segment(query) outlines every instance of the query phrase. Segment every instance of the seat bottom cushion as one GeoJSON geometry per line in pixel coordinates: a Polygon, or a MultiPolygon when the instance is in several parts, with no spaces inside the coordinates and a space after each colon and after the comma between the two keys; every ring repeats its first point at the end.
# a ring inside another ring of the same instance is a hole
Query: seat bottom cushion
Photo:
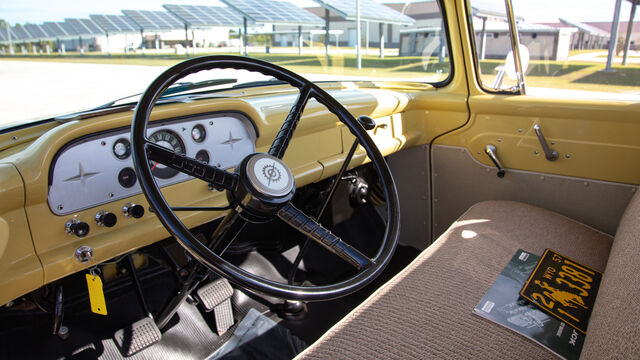
{"type": "Polygon", "coordinates": [[[418,358],[477,359],[558,359],[555,355],[536,343],[506,328],[473,314],[473,310],[518,248],[541,255],[547,247],[601,271],[605,269],[612,242],[611,237],[563,216],[537,207],[510,201],[486,201],[473,206],[409,266],[375,293],[298,357],[302,359],[362,359],[366,358],[395,359],[418,358]]]}

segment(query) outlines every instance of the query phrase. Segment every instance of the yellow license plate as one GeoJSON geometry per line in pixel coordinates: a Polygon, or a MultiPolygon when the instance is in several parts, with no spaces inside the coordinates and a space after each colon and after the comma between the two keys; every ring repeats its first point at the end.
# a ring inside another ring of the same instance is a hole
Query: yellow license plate
{"type": "Polygon", "coordinates": [[[586,333],[588,323],[602,278],[602,273],[589,267],[557,253],[547,248],[537,266],[521,290],[520,295],[538,306],[544,311],[557,318],[584,334],[586,333]]]}

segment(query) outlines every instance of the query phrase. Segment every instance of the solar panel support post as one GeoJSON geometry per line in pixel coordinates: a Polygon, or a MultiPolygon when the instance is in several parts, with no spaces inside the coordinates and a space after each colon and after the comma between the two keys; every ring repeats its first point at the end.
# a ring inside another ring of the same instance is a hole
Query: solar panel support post
{"type": "Polygon", "coordinates": [[[248,56],[248,44],[247,25],[247,19],[245,15],[243,18],[243,36],[244,42],[243,40],[244,46],[244,55],[247,56],[248,56]]]}
{"type": "Polygon", "coordinates": [[[361,68],[361,32],[360,9],[360,0],[356,0],[356,55],[357,69],[360,70],[361,68]]]}
{"type": "Polygon", "coordinates": [[[154,36],[155,44],[156,55],[159,55],[159,36],[156,32],[154,36]]]}
{"type": "Polygon", "coordinates": [[[239,49],[238,51],[241,56],[242,54],[242,47],[243,49],[242,40],[242,28],[238,28],[238,39],[239,49]]]}
{"type": "Polygon", "coordinates": [[[482,17],[482,26],[480,42],[480,60],[485,60],[486,46],[486,41],[487,33],[486,29],[487,17],[482,17]]]}
{"type": "Polygon", "coordinates": [[[369,21],[365,21],[365,54],[368,55],[369,53],[369,21]]]}
{"type": "Polygon", "coordinates": [[[439,39],[440,43],[439,52],[439,57],[438,62],[443,64],[445,55],[446,49],[445,39],[444,32],[444,22],[441,22],[440,33],[439,39]]]}
{"type": "Polygon", "coordinates": [[[384,35],[384,23],[379,23],[379,42],[380,54],[380,58],[383,59],[384,57],[384,40],[385,42],[384,35]]]}
{"type": "Polygon", "coordinates": [[[46,54],[49,55],[51,54],[51,48],[48,42],[46,45],[46,54]]]}
{"type": "Polygon", "coordinates": [[[196,50],[195,35],[195,31],[192,27],[191,32],[191,41],[192,55],[195,56],[196,54],[196,50]]]}
{"type": "Polygon", "coordinates": [[[301,56],[302,54],[302,47],[303,43],[302,36],[302,27],[300,24],[298,27],[298,55],[301,56]]]}
{"type": "Polygon", "coordinates": [[[622,0],[616,0],[614,12],[614,16],[611,29],[609,42],[609,46],[606,67],[604,71],[613,71],[612,66],[613,60],[616,54],[616,48],[618,36],[620,14],[621,10],[621,6],[622,0]]]}
{"type": "Polygon", "coordinates": [[[10,26],[8,22],[6,22],[7,37],[9,46],[9,49],[10,55],[15,55],[11,35],[10,26]]]}
{"type": "Polygon", "coordinates": [[[37,51],[35,43],[32,43],[32,50],[34,55],[37,55],[37,51]]]}
{"type": "Polygon", "coordinates": [[[188,31],[188,26],[185,22],[185,40],[184,44],[185,52],[185,56],[188,57],[189,40],[188,31]]]}
{"type": "Polygon", "coordinates": [[[143,56],[145,56],[146,43],[145,41],[144,34],[144,30],[142,29],[140,29],[141,41],[141,51],[143,56]]]}
{"type": "Polygon", "coordinates": [[[329,10],[325,8],[325,51],[326,55],[327,65],[330,65],[329,42],[330,38],[330,32],[329,34],[330,28],[330,14],[329,10]]]}
{"type": "Polygon", "coordinates": [[[627,64],[628,53],[630,48],[630,41],[631,39],[634,20],[637,5],[635,3],[631,3],[630,16],[627,26],[627,31],[625,41],[624,52],[622,64],[624,66],[628,65],[627,64]]]}
{"type": "Polygon", "coordinates": [[[105,33],[106,38],[106,42],[107,52],[108,56],[111,56],[110,42],[109,39],[109,33],[105,33]]]}

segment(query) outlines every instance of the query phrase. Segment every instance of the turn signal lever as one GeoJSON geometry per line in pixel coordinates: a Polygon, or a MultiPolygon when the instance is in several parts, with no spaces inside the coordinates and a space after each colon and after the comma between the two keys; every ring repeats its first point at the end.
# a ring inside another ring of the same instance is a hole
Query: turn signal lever
{"type": "Polygon", "coordinates": [[[503,178],[505,175],[505,171],[502,166],[498,159],[497,154],[497,149],[494,145],[490,144],[487,144],[485,148],[485,152],[496,166],[498,170],[497,175],[499,178],[503,178]]]}

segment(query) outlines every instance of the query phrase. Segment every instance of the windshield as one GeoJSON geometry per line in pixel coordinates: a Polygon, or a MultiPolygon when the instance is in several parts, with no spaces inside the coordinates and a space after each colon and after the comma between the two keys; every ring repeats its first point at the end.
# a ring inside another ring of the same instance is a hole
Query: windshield
{"type": "MultiPolygon", "coordinates": [[[[440,85],[445,83],[451,73],[446,33],[442,31],[443,19],[438,1],[392,2],[368,0],[147,0],[134,2],[119,0],[105,2],[64,0],[53,3],[45,0],[4,0],[0,5],[0,96],[0,128],[108,105],[114,100],[143,92],[151,81],[170,66],[191,57],[212,54],[242,55],[265,60],[289,69],[314,81],[408,81],[440,85]]],[[[220,94],[226,88],[248,85],[263,85],[268,77],[244,71],[215,70],[204,74],[195,74],[180,81],[192,83],[220,79],[225,81],[196,87],[198,92],[213,90],[220,94]]],[[[135,96],[122,101],[136,102],[135,96]]]]}

